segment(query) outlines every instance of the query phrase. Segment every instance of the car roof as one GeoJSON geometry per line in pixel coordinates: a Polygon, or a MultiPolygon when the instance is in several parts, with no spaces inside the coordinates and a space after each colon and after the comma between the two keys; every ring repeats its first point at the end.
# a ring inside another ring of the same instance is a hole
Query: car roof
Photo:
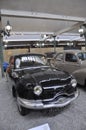
{"type": "Polygon", "coordinates": [[[23,54],[19,54],[13,55],[14,57],[25,56],[30,55],[28,56],[32,55],[30,56],[36,56],[34,55],[39,56],[46,56],[44,54],[34,53],[25,53],[23,54]]]}
{"type": "Polygon", "coordinates": [[[58,53],[64,52],[77,53],[82,52],[86,52],[82,50],[77,50],[79,49],[75,50],[77,49],[74,49],[70,50],[64,50],[58,53]]]}

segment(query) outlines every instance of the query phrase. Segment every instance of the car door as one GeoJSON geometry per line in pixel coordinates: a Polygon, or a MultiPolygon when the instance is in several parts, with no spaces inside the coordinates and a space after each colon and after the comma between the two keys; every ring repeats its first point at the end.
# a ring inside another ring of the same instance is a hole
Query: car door
{"type": "Polygon", "coordinates": [[[58,53],[55,58],[54,63],[55,67],[56,67],[61,70],[65,70],[63,69],[64,67],[64,53],[62,52],[63,53],[58,53]]]}
{"type": "Polygon", "coordinates": [[[77,56],[75,54],[71,53],[67,53],[69,52],[65,53],[64,67],[64,70],[70,73],[72,73],[79,69],[80,69],[80,63],[77,56]]]}

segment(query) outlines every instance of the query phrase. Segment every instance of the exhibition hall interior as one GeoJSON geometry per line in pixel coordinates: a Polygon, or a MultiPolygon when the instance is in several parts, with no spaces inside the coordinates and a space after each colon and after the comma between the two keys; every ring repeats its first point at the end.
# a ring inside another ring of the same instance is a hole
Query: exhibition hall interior
{"type": "Polygon", "coordinates": [[[86,1],[84,0],[14,0],[0,0],[0,130],[86,130],[86,1]]]}

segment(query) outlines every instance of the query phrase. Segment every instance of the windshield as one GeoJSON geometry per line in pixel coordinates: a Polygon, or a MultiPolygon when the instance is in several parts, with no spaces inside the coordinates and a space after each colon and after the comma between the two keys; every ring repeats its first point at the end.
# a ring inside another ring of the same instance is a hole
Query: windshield
{"type": "Polygon", "coordinates": [[[84,60],[86,60],[86,52],[80,52],[82,53],[78,53],[78,55],[79,59],[84,60]]]}
{"type": "Polygon", "coordinates": [[[26,56],[17,57],[15,60],[15,68],[18,68],[16,69],[21,68],[32,67],[39,66],[46,65],[47,62],[46,57],[42,56],[30,55],[31,56],[28,55],[26,56]]]}

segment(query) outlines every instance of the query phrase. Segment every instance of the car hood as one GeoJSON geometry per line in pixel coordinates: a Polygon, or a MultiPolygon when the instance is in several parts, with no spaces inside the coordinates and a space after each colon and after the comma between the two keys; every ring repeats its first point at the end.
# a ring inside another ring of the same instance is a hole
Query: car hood
{"type": "Polygon", "coordinates": [[[46,67],[40,67],[38,68],[30,69],[26,69],[21,71],[22,73],[22,78],[21,78],[24,82],[25,83],[26,82],[27,84],[27,82],[39,84],[41,81],[51,80],[60,79],[67,79],[69,76],[69,74],[65,72],[58,70],[54,68],[46,67]]]}

